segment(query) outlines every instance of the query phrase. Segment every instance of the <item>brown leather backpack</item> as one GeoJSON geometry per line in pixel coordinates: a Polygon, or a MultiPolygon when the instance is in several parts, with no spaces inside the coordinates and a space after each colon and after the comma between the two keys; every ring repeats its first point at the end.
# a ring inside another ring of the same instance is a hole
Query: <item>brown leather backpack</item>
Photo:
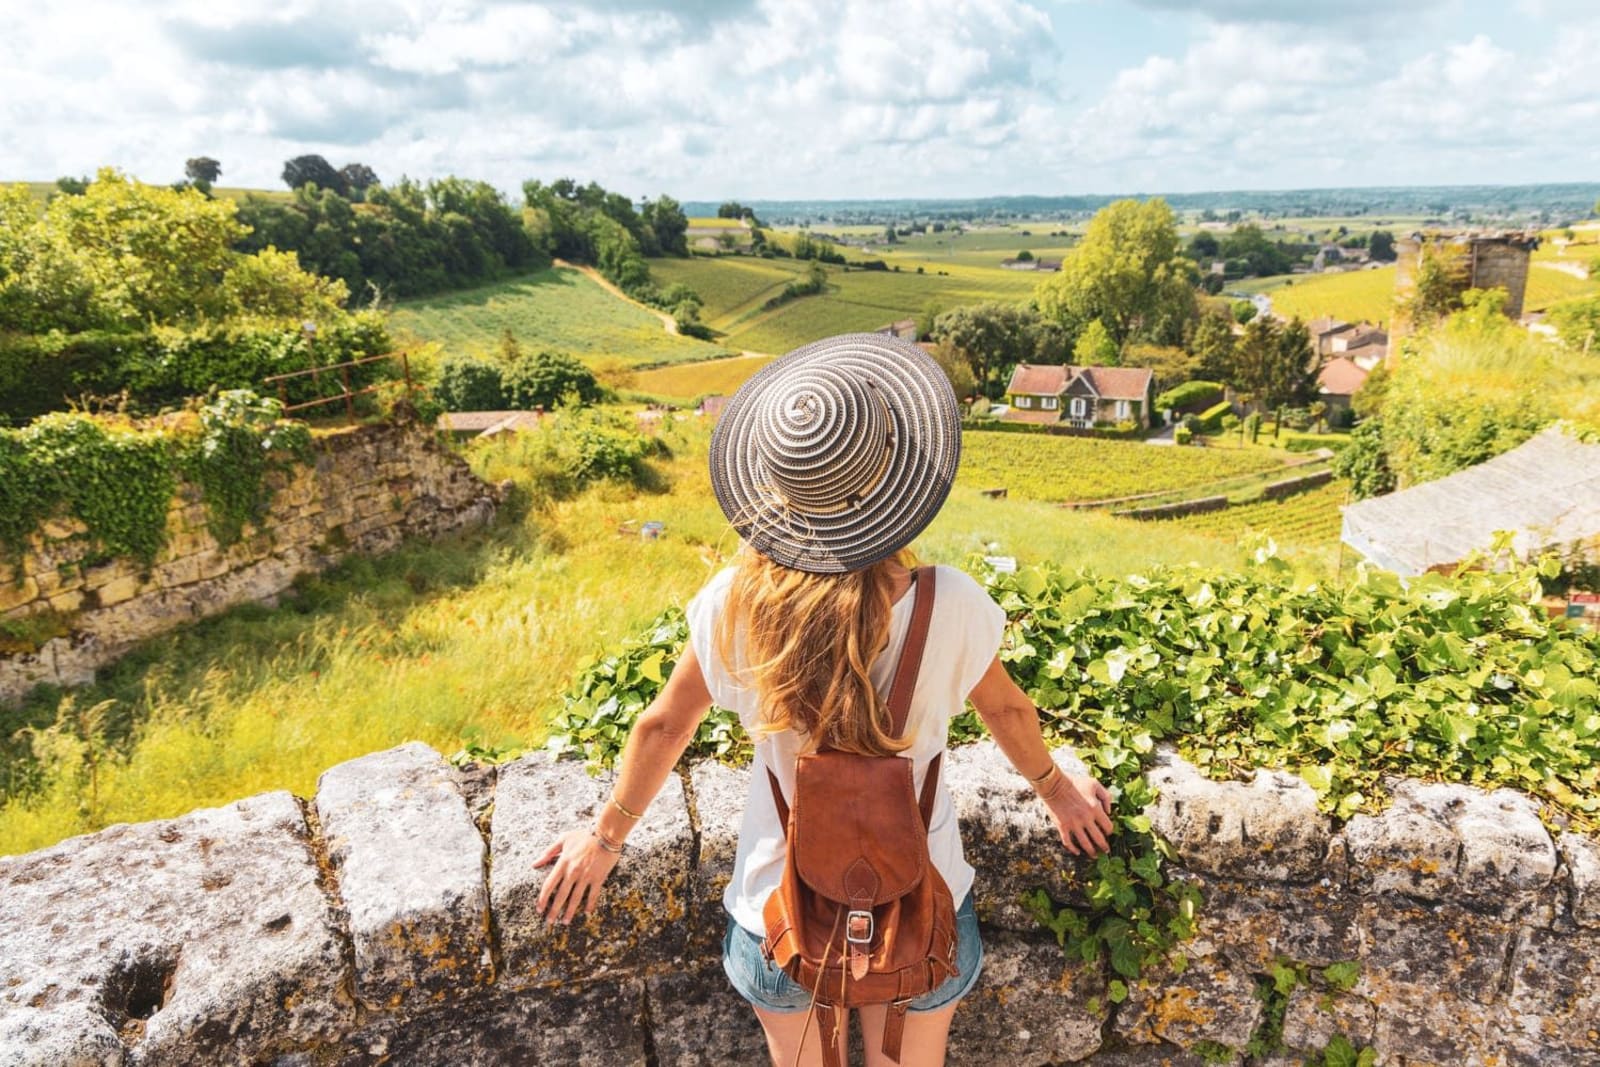
{"type": "MultiPolygon", "coordinates": [[[[928,769],[920,798],[915,793],[912,759],[900,756],[873,757],[824,748],[797,758],[793,806],[786,804],[776,776],[767,772],[788,846],[781,884],[764,905],[764,954],[813,994],[826,1067],[840,1067],[835,1041],[848,1009],[881,1002],[889,1005],[882,1045],[884,1054],[898,1064],[907,1005],[957,973],[955,908],[950,890],[929,858],[928,833],[942,756],[935,758],[928,769]]],[[[929,626],[934,596],[934,569],[918,568],[912,620],[896,669],[888,701],[893,737],[903,735],[929,626]]]]}

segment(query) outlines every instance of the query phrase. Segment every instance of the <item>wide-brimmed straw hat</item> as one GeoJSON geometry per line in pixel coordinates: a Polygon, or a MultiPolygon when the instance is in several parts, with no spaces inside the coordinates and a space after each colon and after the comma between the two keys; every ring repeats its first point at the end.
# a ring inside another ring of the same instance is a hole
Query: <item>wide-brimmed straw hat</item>
{"type": "Polygon", "coordinates": [[[752,376],[725,405],[711,442],[710,474],[719,505],[750,547],[785,566],[813,573],[844,573],[885,559],[912,541],[933,518],[947,497],[960,456],[960,412],[952,387],[940,367],[917,345],[888,335],[860,333],[833,337],[792,350],[752,376]]]}

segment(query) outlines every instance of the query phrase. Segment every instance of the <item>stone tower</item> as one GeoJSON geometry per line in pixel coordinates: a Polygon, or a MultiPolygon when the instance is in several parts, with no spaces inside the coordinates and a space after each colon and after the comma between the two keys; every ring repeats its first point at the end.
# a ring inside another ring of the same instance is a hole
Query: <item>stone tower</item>
{"type": "Polygon", "coordinates": [[[1520,232],[1458,233],[1429,232],[1412,234],[1396,243],[1398,255],[1393,315],[1388,354],[1393,356],[1401,339],[1413,330],[1407,308],[1416,291],[1417,270],[1424,257],[1441,263],[1450,277],[1452,286],[1458,294],[1469,289],[1501,288],[1507,292],[1504,313],[1514,320],[1522,316],[1531,253],[1539,244],[1538,235],[1520,232]]]}

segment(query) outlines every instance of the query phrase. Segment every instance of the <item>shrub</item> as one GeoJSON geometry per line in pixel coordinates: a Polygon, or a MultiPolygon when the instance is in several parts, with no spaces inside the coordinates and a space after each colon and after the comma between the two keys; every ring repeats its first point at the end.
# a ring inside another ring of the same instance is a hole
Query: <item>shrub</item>
{"type": "Polygon", "coordinates": [[[506,399],[511,407],[528,410],[538,407],[551,408],[572,398],[581,404],[590,404],[600,399],[601,391],[593,372],[575,358],[563,353],[541,352],[514,360],[502,374],[506,399]]]}
{"type": "Polygon", "coordinates": [[[1202,411],[1216,404],[1223,399],[1225,389],[1221,383],[1197,380],[1181,384],[1158,395],[1155,400],[1156,409],[1166,409],[1179,412],[1202,411]]]}
{"type": "Polygon", "coordinates": [[[1193,439],[1193,432],[1187,424],[1177,426],[1174,432],[1174,440],[1177,445],[1189,445],[1193,439]]]}
{"type": "Polygon", "coordinates": [[[1231,404],[1225,400],[1219,402],[1200,413],[1197,419],[1197,432],[1214,433],[1221,429],[1223,417],[1231,412],[1231,404]]]}
{"type": "Polygon", "coordinates": [[[473,411],[500,410],[507,407],[502,372],[498,366],[472,357],[452,355],[441,363],[436,395],[446,411],[473,411]]]}

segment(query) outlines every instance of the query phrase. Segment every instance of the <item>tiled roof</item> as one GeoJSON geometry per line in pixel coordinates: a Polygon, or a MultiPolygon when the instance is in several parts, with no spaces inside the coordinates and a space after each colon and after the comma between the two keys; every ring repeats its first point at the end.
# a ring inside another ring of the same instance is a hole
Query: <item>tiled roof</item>
{"type": "Polygon", "coordinates": [[[1081,377],[1099,397],[1107,399],[1143,400],[1152,378],[1152,371],[1146,368],[1076,367],[1068,365],[1041,365],[1019,364],[1014,370],[1007,392],[1016,395],[1057,396],[1065,391],[1069,382],[1081,377]]]}
{"type": "Polygon", "coordinates": [[[1046,365],[1042,366],[1020,363],[1014,370],[1007,392],[1014,394],[1052,396],[1060,394],[1065,387],[1068,377],[1068,368],[1060,365],[1046,365]]]}
{"type": "Polygon", "coordinates": [[[1080,369],[1089,379],[1099,396],[1105,399],[1124,399],[1129,400],[1144,399],[1154,373],[1149,368],[1115,367],[1088,367],[1080,369]]]}
{"type": "Polygon", "coordinates": [[[1318,375],[1320,391],[1332,395],[1353,395],[1366,380],[1368,373],[1350,359],[1342,356],[1331,359],[1323,365],[1318,375]]]}
{"type": "Polygon", "coordinates": [[[1320,317],[1311,320],[1306,325],[1313,338],[1338,333],[1355,328],[1350,324],[1332,317],[1320,317]]]}

